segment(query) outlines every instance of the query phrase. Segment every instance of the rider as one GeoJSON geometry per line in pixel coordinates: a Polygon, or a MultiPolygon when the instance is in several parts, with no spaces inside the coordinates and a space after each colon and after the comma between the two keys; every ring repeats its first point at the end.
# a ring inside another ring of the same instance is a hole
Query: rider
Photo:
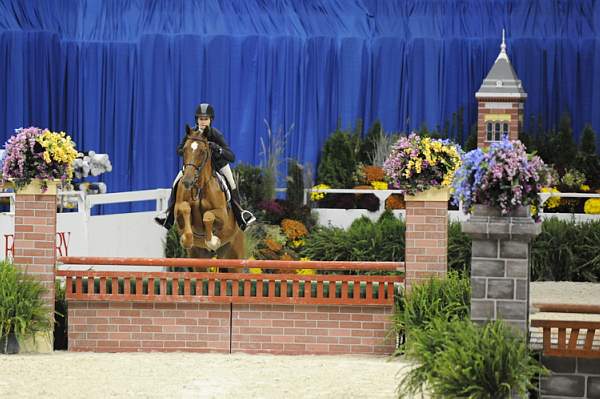
{"type": "MultiPolygon", "coordinates": [[[[237,223],[243,231],[246,227],[257,220],[251,212],[242,208],[238,189],[231,170],[229,163],[235,161],[235,155],[226,142],[222,133],[217,129],[211,126],[215,116],[213,105],[206,103],[200,103],[196,109],[195,115],[196,123],[196,130],[201,132],[208,140],[211,150],[211,158],[213,167],[221,173],[225,178],[230,189],[232,200],[232,207],[237,223]]],[[[175,179],[169,200],[168,209],[163,213],[155,218],[156,222],[165,228],[170,229],[174,222],[174,209],[176,197],[177,186],[182,176],[182,171],[179,172],[175,179]]],[[[182,156],[186,138],[178,145],[177,151],[178,155],[182,156]]]]}

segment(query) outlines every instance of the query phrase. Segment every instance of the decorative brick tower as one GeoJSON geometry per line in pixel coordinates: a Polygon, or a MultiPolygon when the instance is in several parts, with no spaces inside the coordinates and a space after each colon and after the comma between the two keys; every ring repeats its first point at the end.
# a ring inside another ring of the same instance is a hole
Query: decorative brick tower
{"type": "Polygon", "coordinates": [[[512,66],[506,51],[505,37],[503,29],[501,50],[495,62],[475,96],[478,102],[477,144],[479,148],[487,146],[492,142],[501,140],[504,135],[508,135],[510,140],[517,140],[523,125],[524,102],[528,94],[523,90],[521,82],[518,78],[512,66]]]}

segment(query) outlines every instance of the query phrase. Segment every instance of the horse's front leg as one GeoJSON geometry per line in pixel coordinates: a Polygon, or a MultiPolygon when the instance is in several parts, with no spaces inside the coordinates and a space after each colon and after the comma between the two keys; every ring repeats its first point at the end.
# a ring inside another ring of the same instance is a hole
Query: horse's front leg
{"type": "Polygon", "coordinates": [[[203,215],[203,222],[205,229],[206,237],[205,244],[210,250],[216,251],[221,245],[221,241],[219,237],[214,234],[212,230],[215,219],[215,214],[211,211],[206,211],[203,215]]]}
{"type": "Polygon", "coordinates": [[[193,242],[193,233],[191,223],[191,208],[188,202],[180,202],[175,204],[175,219],[177,223],[181,236],[180,241],[182,246],[186,249],[191,249],[193,242]]]}

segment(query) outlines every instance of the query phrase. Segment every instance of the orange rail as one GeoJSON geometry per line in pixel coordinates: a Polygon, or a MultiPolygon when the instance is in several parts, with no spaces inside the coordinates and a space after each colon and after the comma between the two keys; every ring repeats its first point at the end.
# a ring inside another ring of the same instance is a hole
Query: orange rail
{"type": "MultiPolygon", "coordinates": [[[[403,276],[377,275],[351,275],[331,274],[317,275],[180,272],[96,271],[59,270],[56,275],[66,277],[66,300],[182,302],[221,303],[268,303],[291,304],[354,305],[392,305],[397,288],[404,280],[403,276]]],[[[368,270],[397,270],[398,263],[386,262],[325,262],[267,261],[192,259],[90,258],[63,257],[59,259],[63,264],[161,266],[205,268],[209,267],[230,268],[252,267],[268,269],[368,270]]]]}
{"type": "Polygon", "coordinates": [[[600,314],[600,305],[582,304],[565,304],[543,303],[534,303],[533,307],[537,308],[540,312],[567,313],[597,314],[600,314]]]}
{"type": "Polygon", "coordinates": [[[287,270],[304,269],[335,270],[341,270],[350,271],[354,270],[369,271],[404,271],[404,262],[361,262],[339,261],[296,261],[274,260],[253,260],[231,259],[201,259],[179,258],[129,258],[107,257],[58,257],[58,263],[74,265],[120,265],[143,266],[170,267],[181,267],[204,268],[216,267],[223,268],[254,268],[287,270]]]}
{"type": "Polygon", "coordinates": [[[596,330],[600,330],[600,322],[588,321],[547,320],[531,320],[531,327],[543,327],[543,352],[545,355],[561,357],[575,357],[600,358],[600,347],[594,344],[596,330]],[[580,330],[586,330],[585,337],[580,337],[580,330]],[[569,333],[567,340],[567,330],[570,330],[569,333]]]}

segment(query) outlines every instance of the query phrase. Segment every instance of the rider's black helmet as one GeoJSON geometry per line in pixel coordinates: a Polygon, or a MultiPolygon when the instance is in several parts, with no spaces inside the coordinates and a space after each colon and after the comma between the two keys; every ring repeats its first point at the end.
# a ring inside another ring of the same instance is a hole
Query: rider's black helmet
{"type": "Polygon", "coordinates": [[[195,114],[195,119],[198,119],[198,117],[203,116],[207,116],[212,120],[214,120],[215,116],[214,109],[212,105],[207,103],[202,103],[197,106],[195,114]]]}

